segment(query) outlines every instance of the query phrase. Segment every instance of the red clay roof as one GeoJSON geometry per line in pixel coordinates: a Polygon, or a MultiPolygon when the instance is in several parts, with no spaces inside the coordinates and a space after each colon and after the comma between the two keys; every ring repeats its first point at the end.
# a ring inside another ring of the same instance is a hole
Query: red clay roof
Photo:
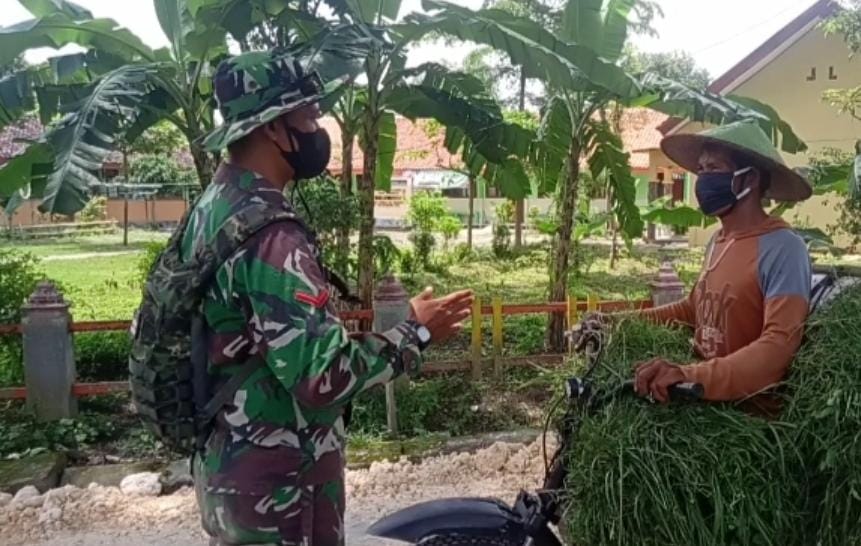
{"type": "MultiPolygon", "coordinates": [[[[398,149],[395,160],[395,175],[412,170],[459,169],[462,165],[459,157],[449,153],[444,144],[444,130],[435,134],[426,121],[413,122],[405,118],[397,117],[398,149]]],[[[633,108],[625,111],[621,121],[624,150],[631,153],[631,167],[636,170],[648,169],[649,163],[648,150],[657,147],[662,136],[657,127],[668,118],[665,114],[643,108],[633,108]]],[[[42,126],[37,119],[31,118],[0,131],[0,163],[23,152],[25,145],[13,142],[16,138],[35,139],[42,133],[42,126]]],[[[342,169],[341,135],[339,126],[333,118],[328,117],[321,120],[321,124],[329,133],[332,143],[332,158],[328,168],[336,176],[342,169]]],[[[363,153],[356,143],[353,153],[354,172],[358,174],[363,170],[363,153]]],[[[193,168],[193,161],[186,149],[175,154],[177,161],[184,167],[193,168]]],[[[117,169],[122,163],[121,154],[115,151],[110,153],[104,163],[117,169]]]]}
{"type": "MultiPolygon", "coordinates": [[[[819,0],[804,12],[780,30],[760,46],[712,83],[708,88],[712,93],[724,94],[730,85],[765,59],[785,42],[790,39],[813,21],[825,18],[834,13],[840,7],[832,0],[819,0]]],[[[671,118],[659,127],[660,131],[665,135],[685,121],[678,118],[671,118]]]]}
{"type": "MultiPolygon", "coordinates": [[[[444,129],[435,135],[426,122],[421,120],[416,122],[397,116],[397,151],[395,159],[395,175],[405,171],[459,168],[461,165],[459,157],[451,155],[444,145],[444,129]]],[[[329,171],[336,175],[341,173],[343,163],[342,159],[341,136],[340,127],[332,117],[326,117],[321,120],[321,124],[329,133],[332,144],[332,157],[329,164],[329,171]]],[[[353,149],[353,171],[357,174],[363,173],[363,155],[357,140],[353,149]]]]}
{"type": "MultiPolygon", "coordinates": [[[[444,131],[432,135],[427,122],[420,120],[416,122],[398,116],[397,120],[398,140],[398,149],[395,160],[395,173],[399,174],[411,170],[456,169],[462,166],[460,158],[449,153],[444,145],[444,131]]],[[[632,108],[625,110],[621,122],[624,151],[631,153],[631,168],[637,170],[644,170],[649,168],[649,157],[647,150],[658,147],[662,135],[658,130],[658,126],[668,119],[668,115],[645,108],[632,108]]],[[[327,117],[321,120],[321,125],[328,131],[332,143],[332,156],[328,170],[335,175],[340,174],[342,167],[341,130],[334,118],[327,117]]],[[[353,165],[354,173],[359,174],[363,169],[363,154],[357,143],[353,151],[353,165]]]]}
{"type": "Polygon", "coordinates": [[[649,168],[650,160],[648,150],[658,148],[663,135],[657,128],[668,119],[668,115],[646,108],[629,108],[624,111],[621,122],[622,136],[625,151],[631,153],[630,165],[633,170],[645,170],[649,168]]]}
{"type": "MultiPolygon", "coordinates": [[[[16,142],[16,139],[35,140],[43,133],[43,126],[38,119],[31,117],[9,126],[0,131],[0,164],[22,153],[26,147],[25,143],[16,142]]],[[[182,149],[175,153],[174,158],[183,168],[194,168],[193,158],[187,149],[182,149]]],[[[122,165],[122,154],[118,151],[111,151],[104,162],[106,166],[118,168],[122,165]]]]}

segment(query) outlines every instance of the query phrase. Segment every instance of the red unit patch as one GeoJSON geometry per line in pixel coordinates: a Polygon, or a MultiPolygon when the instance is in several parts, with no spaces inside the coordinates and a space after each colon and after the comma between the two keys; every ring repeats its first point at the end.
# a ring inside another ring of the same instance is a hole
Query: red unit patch
{"type": "Polygon", "coordinates": [[[323,290],[316,296],[303,292],[295,292],[295,299],[300,302],[307,304],[319,309],[324,307],[328,301],[329,297],[329,291],[323,290]]]}

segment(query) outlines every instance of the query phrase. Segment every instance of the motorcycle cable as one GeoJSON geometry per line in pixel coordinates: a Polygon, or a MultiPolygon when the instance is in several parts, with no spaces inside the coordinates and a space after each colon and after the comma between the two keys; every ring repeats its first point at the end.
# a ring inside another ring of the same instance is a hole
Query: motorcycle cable
{"type": "MultiPolygon", "coordinates": [[[[589,367],[583,377],[583,381],[588,381],[597,369],[601,361],[601,357],[603,354],[604,347],[610,343],[612,334],[607,334],[602,330],[593,330],[594,337],[597,347],[591,349],[592,344],[587,341],[582,346],[587,359],[590,363],[589,367]]],[[[551,468],[562,454],[558,450],[548,462],[547,456],[547,435],[551,421],[559,406],[567,397],[563,394],[553,402],[544,423],[542,437],[542,447],[545,470],[545,481],[549,474],[551,468]]],[[[571,429],[571,434],[576,434],[583,419],[578,419],[578,421],[571,429]]]]}
{"type": "Polygon", "coordinates": [[[547,440],[547,436],[552,418],[560,405],[566,398],[565,394],[557,397],[555,401],[551,405],[544,423],[542,437],[542,452],[545,470],[545,481],[549,474],[551,465],[555,462],[558,457],[558,453],[554,454],[553,458],[548,462],[547,440]]]}

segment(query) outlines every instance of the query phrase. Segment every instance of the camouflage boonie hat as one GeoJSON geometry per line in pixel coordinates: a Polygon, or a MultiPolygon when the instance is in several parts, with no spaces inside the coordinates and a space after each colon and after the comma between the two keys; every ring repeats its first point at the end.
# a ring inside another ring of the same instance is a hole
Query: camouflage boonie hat
{"type": "Polygon", "coordinates": [[[273,50],[246,53],[232,57],[220,63],[213,79],[216,100],[224,123],[206,136],[202,144],[209,151],[215,152],[242,138],[254,130],[286,113],[319,101],[327,95],[327,89],[316,72],[306,72],[297,59],[281,51],[273,50]]]}

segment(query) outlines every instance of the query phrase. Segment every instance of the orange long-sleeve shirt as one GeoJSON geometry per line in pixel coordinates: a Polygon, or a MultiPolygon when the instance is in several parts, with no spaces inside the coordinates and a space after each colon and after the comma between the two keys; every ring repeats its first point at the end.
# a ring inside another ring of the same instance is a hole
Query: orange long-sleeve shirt
{"type": "Polygon", "coordinates": [[[709,246],[702,274],[687,299],[642,313],[645,318],[662,324],[679,323],[695,329],[695,347],[704,361],[681,368],[687,380],[704,385],[706,399],[714,401],[737,401],[758,393],[778,383],[783,379],[800,344],[808,312],[811,287],[810,258],[805,244],[784,221],[771,218],[752,231],[741,233],[718,233],[709,246]]]}

